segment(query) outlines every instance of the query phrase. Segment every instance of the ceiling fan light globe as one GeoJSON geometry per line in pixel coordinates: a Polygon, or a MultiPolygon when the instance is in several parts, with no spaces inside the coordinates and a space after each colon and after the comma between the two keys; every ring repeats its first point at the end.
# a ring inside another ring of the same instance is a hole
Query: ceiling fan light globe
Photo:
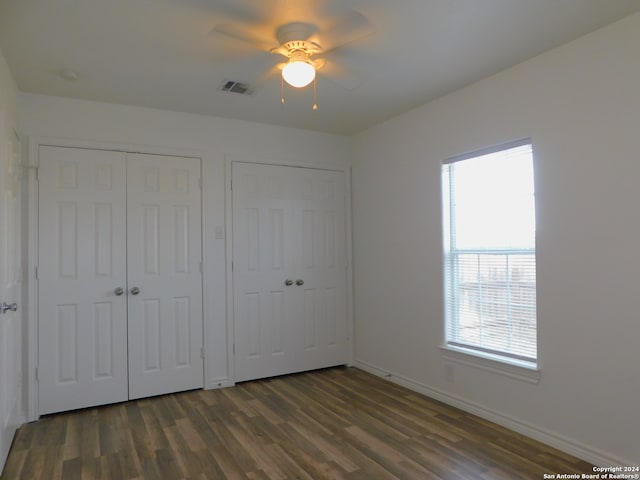
{"type": "Polygon", "coordinates": [[[316,73],[315,69],[310,63],[303,61],[294,61],[285,66],[282,71],[282,77],[290,86],[297,88],[302,88],[310,84],[314,80],[316,73]]]}

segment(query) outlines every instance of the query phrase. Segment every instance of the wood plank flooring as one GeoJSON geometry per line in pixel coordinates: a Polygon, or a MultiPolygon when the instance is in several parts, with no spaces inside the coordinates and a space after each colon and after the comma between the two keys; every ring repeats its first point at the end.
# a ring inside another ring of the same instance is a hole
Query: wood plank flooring
{"type": "Polygon", "coordinates": [[[342,479],[346,480],[421,479],[542,479],[544,473],[591,473],[592,465],[479,418],[430,399],[354,368],[330,369],[238,384],[232,388],[208,391],[199,390],[48,416],[19,428],[1,479],[55,480],[90,479],[342,479]]]}

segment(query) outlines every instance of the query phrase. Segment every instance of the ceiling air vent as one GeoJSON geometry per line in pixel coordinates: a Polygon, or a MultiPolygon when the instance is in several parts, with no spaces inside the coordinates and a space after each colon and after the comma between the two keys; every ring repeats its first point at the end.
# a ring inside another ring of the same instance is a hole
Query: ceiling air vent
{"type": "Polygon", "coordinates": [[[226,80],[222,82],[222,83],[219,89],[224,92],[228,92],[246,95],[252,94],[250,88],[248,84],[236,81],[226,80]]]}

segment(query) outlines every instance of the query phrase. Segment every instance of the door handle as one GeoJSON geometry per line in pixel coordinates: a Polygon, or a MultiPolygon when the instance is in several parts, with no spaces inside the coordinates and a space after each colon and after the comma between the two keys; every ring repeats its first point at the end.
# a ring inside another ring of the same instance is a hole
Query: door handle
{"type": "Polygon", "coordinates": [[[114,290],[114,294],[117,296],[120,296],[124,294],[124,289],[122,287],[118,287],[114,290]]]}
{"type": "Polygon", "coordinates": [[[132,287],[130,291],[131,294],[134,295],[138,295],[140,293],[140,289],[137,287],[132,287]]]}
{"type": "Polygon", "coordinates": [[[304,281],[302,279],[298,279],[297,281],[296,279],[296,285],[299,286],[300,286],[304,285],[304,281]]]}
{"type": "Polygon", "coordinates": [[[18,308],[17,303],[14,303],[8,304],[4,301],[0,307],[1,313],[5,314],[8,310],[13,312],[17,311],[18,308]]]}
{"type": "Polygon", "coordinates": [[[286,281],[284,282],[286,286],[290,286],[293,285],[293,281],[289,279],[286,279],[288,280],[284,280],[286,281]]]}

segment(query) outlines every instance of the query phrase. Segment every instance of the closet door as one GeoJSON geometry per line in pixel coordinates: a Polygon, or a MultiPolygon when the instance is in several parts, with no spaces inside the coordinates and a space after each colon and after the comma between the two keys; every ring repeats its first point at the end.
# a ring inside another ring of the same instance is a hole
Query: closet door
{"type": "Polygon", "coordinates": [[[293,372],[297,370],[295,349],[297,345],[294,304],[295,290],[293,261],[298,243],[294,237],[291,183],[291,169],[287,167],[238,163],[234,163],[232,168],[233,188],[233,256],[234,288],[235,381],[241,381],[293,372]]]}
{"type": "Polygon", "coordinates": [[[339,172],[269,165],[234,163],[232,168],[233,186],[233,240],[235,380],[241,381],[343,364],[347,361],[346,282],[344,175],[339,172]]]}
{"type": "Polygon", "coordinates": [[[346,262],[345,195],[344,174],[340,172],[297,168],[292,170],[291,182],[294,231],[294,237],[299,244],[291,253],[297,254],[293,262],[295,274],[296,348],[296,363],[299,371],[322,368],[346,363],[348,357],[346,307],[346,262]]]}
{"type": "Polygon", "coordinates": [[[127,230],[129,373],[129,398],[133,399],[172,392],[203,387],[203,337],[201,253],[201,222],[200,159],[141,154],[128,154],[127,182],[127,230]]]}
{"type": "Polygon", "coordinates": [[[127,400],[127,362],[126,271],[126,156],[120,152],[41,146],[39,153],[39,249],[38,253],[39,311],[38,335],[39,349],[38,375],[39,387],[39,412],[43,414],[127,400]]]}

